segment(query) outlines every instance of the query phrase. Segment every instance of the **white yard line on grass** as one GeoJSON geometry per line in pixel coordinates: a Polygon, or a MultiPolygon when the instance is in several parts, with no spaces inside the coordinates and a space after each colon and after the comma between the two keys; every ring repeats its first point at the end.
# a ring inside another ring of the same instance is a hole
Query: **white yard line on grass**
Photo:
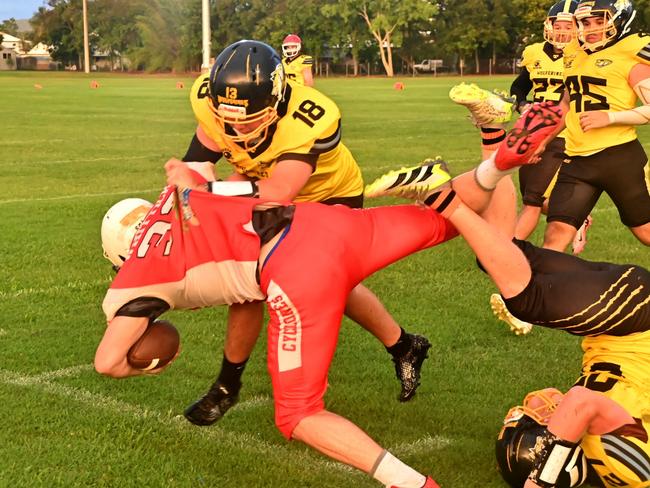
{"type": "MultiPolygon", "coordinates": [[[[180,433],[191,435],[218,441],[223,448],[237,449],[255,455],[276,455],[280,452],[284,452],[287,458],[304,466],[316,469],[333,470],[348,473],[352,476],[363,477],[363,474],[346,465],[316,458],[308,452],[299,452],[294,449],[289,450],[286,446],[265,441],[251,434],[231,432],[224,430],[217,425],[209,428],[198,428],[186,421],[183,417],[154,411],[100,394],[91,392],[83,389],[48,381],[52,379],[71,375],[89,369],[92,365],[82,365],[37,375],[26,375],[15,372],[0,369],[0,383],[17,386],[35,388],[50,394],[66,398],[99,410],[106,410],[114,414],[127,415],[137,419],[146,419],[153,420],[180,433]]],[[[259,403],[263,397],[259,397],[255,402],[259,403]]]]}
{"type": "Polygon", "coordinates": [[[405,443],[397,445],[389,450],[394,453],[399,457],[416,455],[441,449],[453,444],[452,440],[443,436],[433,436],[427,435],[427,436],[410,443],[405,443]]]}
{"type": "Polygon", "coordinates": [[[46,382],[54,379],[74,376],[82,372],[91,371],[94,367],[92,363],[78,365],[47,372],[36,375],[30,377],[33,381],[38,383],[42,382],[46,382]]]}
{"type": "Polygon", "coordinates": [[[43,198],[25,198],[6,200],[0,200],[0,205],[13,203],[38,202],[42,202],[83,198],[90,198],[112,196],[130,195],[142,193],[160,193],[163,187],[157,187],[159,188],[141,189],[117,192],[96,193],[90,194],[88,193],[67,195],[43,198]]]}

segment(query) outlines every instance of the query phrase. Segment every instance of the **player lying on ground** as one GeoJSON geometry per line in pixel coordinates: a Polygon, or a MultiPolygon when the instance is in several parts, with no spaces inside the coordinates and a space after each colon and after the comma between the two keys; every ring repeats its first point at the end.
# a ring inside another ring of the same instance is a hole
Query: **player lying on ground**
{"type": "MultiPolygon", "coordinates": [[[[540,326],[557,329],[585,337],[582,345],[584,352],[582,374],[575,386],[564,396],[557,390],[532,393],[522,406],[510,411],[497,441],[497,457],[503,477],[512,487],[579,487],[588,477],[599,486],[650,487],[650,445],[648,441],[650,406],[650,272],[640,266],[590,262],[555,251],[538,248],[524,241],[507,239],[479,216],[471,217],[451,188],[435,188],[412,176],[422,174],[424,168],[413,168],[390,173],[369,186],[366,191],[367,196],[396,195],[419,198],[436,206],[438,202],[444,202],[443,214],[459,231],[472,248],[499,289],[510,312],[517,318],[540,326]]],[[[479,190],[493,188],[496,184],[482,172],[481,164],[474,175],[467,173],[453,180],[452,187],[465,197],[473,194],[472,205],[476,206],[481,198],[489,198],[489,193],[479,190]]]]}
{"type": "MultiPolygon", "coordinates": [[[[431,200],[432,207],[413,205],[354,210],[343,206],[327,206],[316,203],[279,204],[252,198],[226,197],[189,189],[201,186],[210,191],[212,186],[197,183],[188,167],[178,160],[167,163],[168,182],[182,188],[182,219],[174,207],[175,187],[167,187],[139,227],[130,247],[130,255],[114,280],[102,304],[109,324],[96,352],[95,367],[99,373],[119,378],[143,373],[127,363],[127,351],[137,341],[151,321],[170,308],[194,308],[266,299],[270,320],[268,327],[268,367],[273,383],[276,424],[286,438],[300,440],[327,455],[372,475],[385,485],[403,488],[436,487],[435,482],[402,463],[346,418],[325,410],[324,401],[328,371],[334,352],[348,292],[369,275],[406,255],[438,244],[456,235],[456,229],[438,213],[447,211],[444,198],[431,200]]],[[[560,116],[548,107],[540,107],[523,120],[512,145],[504,145],[495,162],[506,161],[506,168],[529,160],[537,145],[554,129],[560,116]],[[533,137],[528,132],[538,128],[533,137]]],[[[455,200],[455,217],[462,233],[471,228],[479,217],[467,206],[455,200]]],[[[439,162],[423,169],[422,181],[431,186],[450,180],[439,162]]],[[[506,174],[497,168],[494,161],[485,161],[478,170],[485,186],[506,174]]],[[[508,265],[500,256],[478,255],[489,272],[508,265]]],[[[481,189],[477,198],[467,195],[469,205],[479,210],[490,200],[481,189]]],[[[495,238],[499,231],[490,228],[480,238],[495,238]]]]}

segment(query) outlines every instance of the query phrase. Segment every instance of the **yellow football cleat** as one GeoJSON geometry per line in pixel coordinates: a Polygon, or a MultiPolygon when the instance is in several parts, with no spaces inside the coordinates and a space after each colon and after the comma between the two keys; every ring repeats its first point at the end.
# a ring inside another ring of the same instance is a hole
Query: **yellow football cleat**
{"type": "Polygon", "coordinates": [[[471,113],[471,117],[476,126],[482,126],[492,124],[501,124],[506,123],[511,120],[514,108],[514,103],[502,92],[496,90],[493,92],[483,89],[473,83],[467,84],[464,82],[451,88],[448,96],[456,103],[466,106],[471,113]]]}
{"type": "Polygon", "coordinates": [[[490,298],[490,305],[495,316],[509,325],[511,331],[518,335],[527,335],[532,331],[533,325],[516,318],[508,310],[500,294],[492,294],[490,298]]]}
{"type": "Polygon", "coordinates": [[[390,171],[377,179],[372,183],[366,186],[364,193],[364,197],[371,198],[381,196],[400,196],[406,198],[418,200],[422,200],[432,192],[443,187],[450,182],[451,178],[447,169],[446,163],[440,159],[427,159],[419,166],[390,171]]]}

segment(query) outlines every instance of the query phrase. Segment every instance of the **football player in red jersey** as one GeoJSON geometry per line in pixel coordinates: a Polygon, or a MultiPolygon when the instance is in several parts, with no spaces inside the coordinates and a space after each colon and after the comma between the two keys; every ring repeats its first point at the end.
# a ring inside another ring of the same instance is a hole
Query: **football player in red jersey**
{"type": "MultiPolygon", "coordinates": [[[[276,424],[286,438],[302,441],[337,460],[349,464],[370,474],[384,485],[405,488],[438,487],[435,482],[405,464],[380,446],[352,422],[324,408],[328,369],[334,353],[347,295],[366,276],[402,257],[423,248],[435,245],[455,235],[453,228],[433,209],[413,205],[359,210],[316,203],[273,203],[263,199],[219,196],[202,191],[183,190],[181,199],[182,219],[174,206],[175,190],[170,185],[144,218],[133,209],[134,214],[108,216],[132,229],[121,232],[126,239],[137,228],[128,257],[117,274],[102,304],[109,325],[96,353],[95,366],[98,372],[115,378],[161,371],[144,372],[132,368],[126,359],[127,352],[144,331],[148,323],[170,308],[188,309],[266,299],[270,320],[268,327],[268,367],[273,383],[276,424]]],[[[167,164],[172,180],[188,169],[181,162],[167,164]]],[[[107,247],[108,256],[122,256],[129,253],[107,247]]]]}

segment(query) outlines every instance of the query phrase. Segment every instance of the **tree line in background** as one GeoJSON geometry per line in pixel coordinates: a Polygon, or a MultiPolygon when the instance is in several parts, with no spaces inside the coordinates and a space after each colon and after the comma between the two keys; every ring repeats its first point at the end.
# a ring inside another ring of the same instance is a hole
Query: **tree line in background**
{"type": "MultiPolygon", "coordinates": [[[[553,0],[259,0],[211,0],[212,56],[234,41],[245,38],[265,41],[279,50],[282,39],[289,33],[297,33],[303,40],[303,50],[316,58],[349,66],[351,74],[358,75],[362,67],[377,64],[391,77],[396,71],[409,71],[420,59],[443,59],[446,65],[461,69],[465,66],[480,73],[486,61],[494,68],[500,59],[511,60],[519,55],[525,45],[542,40],[542,23],[553,0]]],[[[106,54],[117,69],[156,71],[199,71],[201,62],[201,0],[88,0],[90,40],[92,50],[106,54]]],[[[29,20],[34,30],[28,34],[20,33],[13,18],[0,23],[0,31],[28,37],[32,42],[43,42],[51,47],[53,60],[81,68],[83,51],[82,0],[49,0],[29,20]]],[[[638,30],[647,31],[650,19],[650,0],[635,0],[638,30]]]]}

